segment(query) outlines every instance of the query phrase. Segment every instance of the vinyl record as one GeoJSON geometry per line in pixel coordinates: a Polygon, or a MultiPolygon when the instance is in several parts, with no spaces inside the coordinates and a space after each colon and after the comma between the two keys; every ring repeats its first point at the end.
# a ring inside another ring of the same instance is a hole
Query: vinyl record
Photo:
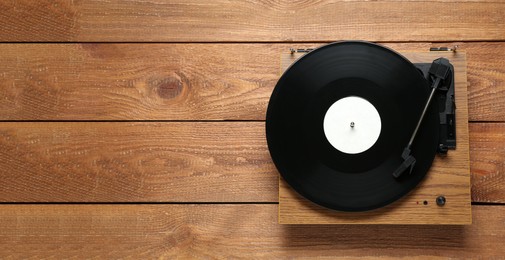
{"type": "Polygon", "coordinates": [[[322,46],[303,56],[288,68],[279,80],[271,96],[266,116],[266,134],[270,154],[281,176],[301,195],[318,204],[332,209],[344,211],[364,211],[384,206],[402,197],[415,187],[424,177],[432,164],[438,144],[438,111],[435,105],[430,106],[413,143],[412,154],[417,160],[411,174],[406,173],[398,180],[391,175],[402,162],[401,155],[410,138],[424,107],[430,91],[429,84],[412,63],[398,53],[376,44],[356,41],[345,41],[322,46]]]}

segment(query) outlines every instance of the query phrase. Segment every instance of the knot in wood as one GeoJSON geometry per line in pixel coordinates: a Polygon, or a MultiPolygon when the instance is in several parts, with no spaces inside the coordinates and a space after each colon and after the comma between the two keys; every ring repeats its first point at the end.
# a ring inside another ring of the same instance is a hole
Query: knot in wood
{"type": "Polygon", "coordinates": [[[158,96],[164,99],[171,99],[176,97],[182,93],[183,88],[183,84],[180,79],[179,79],[175,77],[168,77],[158,82],[156,86],[153,86],[156,88],[156,92],[158,96]]]}

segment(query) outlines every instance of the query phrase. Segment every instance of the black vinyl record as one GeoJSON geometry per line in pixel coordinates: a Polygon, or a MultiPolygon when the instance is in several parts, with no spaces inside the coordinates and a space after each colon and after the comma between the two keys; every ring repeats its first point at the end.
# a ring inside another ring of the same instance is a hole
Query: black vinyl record
{"type": "Polygon", "coordinates": [[[318,204],[332,209],[344,211],[361,211],[374,209],[391,203],[405,195],[421,181],[429,170],[435,155],[439,139],[438,128],[439,115],[436,106],[431,104],[412,145],[412,154],[417,161],[411,174],[406,173],[400,178],[395,178],[391,175],[402,162],[401,155],[415,128],[429,95],[430,87],[427,81],[410,61],[399,54],[380,45],[358,41],[344,41],[323,46],[303,56],[288,68],[279,80],[271,96],[266,117],[266,134],[270,154],[278,170],[287,183],[301,195],[318,204]],[[329,141],[323,128],[323,122],[328,109],[336,102],[347,97],[359,97],[371,103],[380,116],[381,128],[377,139],[370,148],[358,153],[347,153],[335,148],[329,141]]]}

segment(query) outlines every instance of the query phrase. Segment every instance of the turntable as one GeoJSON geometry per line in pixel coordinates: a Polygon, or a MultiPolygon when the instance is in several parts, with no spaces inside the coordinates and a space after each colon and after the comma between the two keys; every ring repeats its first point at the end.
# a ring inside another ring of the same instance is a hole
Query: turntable
{"type": "Polygon", "coordinates": [[[466,57],[464,53],[445,49],[427,52],[408,52],[400,54],[381,45],[359,41],[344,41],[326,45],[313,50],[292,50],[282,56],[281,68],[284,72],[273,91],[267,111],[266,134],[271,157],[280,174],[279,189],[279,223],[284,224],[471,224],[471,210],[466,75],[466,57]]]}

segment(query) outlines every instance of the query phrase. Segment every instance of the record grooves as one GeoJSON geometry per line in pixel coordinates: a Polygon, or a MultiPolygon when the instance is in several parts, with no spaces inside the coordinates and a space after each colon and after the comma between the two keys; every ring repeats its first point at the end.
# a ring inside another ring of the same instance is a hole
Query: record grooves
{"type": "Polygon", "coordinates": [[[439,144],[439,112],[435,103],[430,105],[412,146],[412,154],[417,160],[411,174],[405,174],[399,178],[392,177],[392,173],[402,164],[402,153],[416,125],[430,92],[430,83],[413,64],[396,52],[376,44],[356,41],[347,41],[330,44],[314,50],[299,59],[281,76],[272,94],[267,111],[266,134],[271,156],[282,177],[301,195],[318,204],[332,209],[344,211],[363,211],[382,207],[399,199],[421,182],[431,166],[439,144]],[[368,102],[378,113],[379,123],[369,110],[360,114],[368,102]],[[378,138],[369,142],[363,132],[369,135],[377,134],[378,138]],[[364,104],[354,109],[352,104],[357,100],[364,104]],[[364,146],[363,151],[354,149],[353,145],[364,146]],[[339,108],[332,112],[331,106],[339,108]]]}

